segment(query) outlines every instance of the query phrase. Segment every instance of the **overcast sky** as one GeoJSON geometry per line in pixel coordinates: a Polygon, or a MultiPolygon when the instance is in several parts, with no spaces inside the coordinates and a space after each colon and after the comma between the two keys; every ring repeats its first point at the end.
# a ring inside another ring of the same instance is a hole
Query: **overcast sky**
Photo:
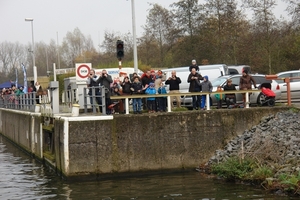
{"type": "MultiPolygon", "coordinates": [[[[30,22],[25,22],[25,18],[33,18],[34,38],[35,42],[43,41],[48,44],[52,38],[57,41],[58,34],[58,42],[61,43],[67,32],[72,32],[77,26],[85,36],[91,35],[95,47],[102,42],[105,30],[123,33],[132,32],[132,19],[131,0],[0,0],[0,42],[8,41],[11,42],[19,42],[23,44],[31,43],[31,26],[30,22]]],[[[171,4],[179,0],[135,0],[136,28],[138,37],[142,35],[143,30],[141,26],[145,25],[148,11],[151,7],[148,3],[157,3],[168,9],[171,4]]],[[[284,10],[286,6],[281,0],[277,0],[279,5],[276,9],[277,16],[284,14],[284,10]]],[[[204,0],[199,0],[199,3],[204,3],[204,0]]]]}

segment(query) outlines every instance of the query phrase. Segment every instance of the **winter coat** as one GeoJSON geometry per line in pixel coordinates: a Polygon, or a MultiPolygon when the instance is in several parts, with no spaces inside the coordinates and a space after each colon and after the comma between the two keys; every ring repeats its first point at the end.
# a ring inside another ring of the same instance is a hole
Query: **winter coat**
{"type": "MultiPolygon", "coordinates": [[[[166,87],[164,86],[160,87],[158,89],[158,94],[167,94],[166,87]]],[[[165,96],[165,98],[166,98],[166,97],[165,96]]]]}
{"type": "MultiPolygon", "coordinates": [[[[145,92],[147,94],[151,95],[155,95],[156,93],[156,89],[153,87],[148,87],[145,92]]],[[[155,97],[148,97],[147,100],[155,100],[155,97]]]]}
{"type": "Polygon", "coordinates": [[[105,88],[106,93],[105,91],[105,96],[106,98],[110,98],[111,94],[110,85],[113,81],[111,76],[107,74],[106,78],[105,76],[101,76],[97,81],[98,85],[100,82],[100,85],[105,87],[106,89],[105,88]]]}
{"type": "Polygon", "coordinates": [[[201,83],[202,88],[202,92],[211,92],[213,88],[211,83],[208,79],[208,76],[204,76],[204,77],[206,80],[201,83]]]}
{"type": "MultiPolygon", "coordinates": [[[[235,85],[231,84],[230,86],[227,84],[226,84],[223,89],[225,90],[223,91],[236,91],[236,89],[235,85]]],[[[235,97],[235,93],[231,93],[233,94],[226,94],[224,95],[228,98],[234,98],[235,97]]]]}
{"type": "Polygon", "coordinates": [[[171,78],[171,79],[166,80],[165,84],[169,84],[170,85],[169,88],[170,91],[174,90],[178,90],[180,89],[179,84],[181,83],[181,79],[179,77],[175,77],[175,79],[171,78]]]}
{"type": "Polygon", "coordinates": [[[194,74],[190,73],[188,77],[187,82],[190,83],[189,88],[189,92],[194,92],[196,88],[200,89],[201,92],[201,90],[200,80],[203,80],[203,78],[200,74],[196,73],[194,74]],[[192,77],[196,77],[199,79],[192,79],[192,77]]]}
{"type": "Polygon", "coordinates": [[[130,89],[132,84],[129,82],[123,82],[121,86],[122,86],[122,90],[123,94],[127,94],[128,95],[132,93],[132,91],[130,89]]]}
{"type": "Polygon", "coordinates": [[[132,90],[132,93],[135,94],[142,94],[143,92],[143,87],[141,83],[142,82],[133,82],[131,86],[132,90]]]}
{"type": "Polygon", "coordinates": [[[256,83],[253,77],[252,76],[247,74],[246,76],[242,76],[240,77],[240,81],[239,86],[240,90],[251,89],[251,86],[253,84],[256,89],[256,83]],[[252,84],[250,83],[252,82],[252,84]]]}

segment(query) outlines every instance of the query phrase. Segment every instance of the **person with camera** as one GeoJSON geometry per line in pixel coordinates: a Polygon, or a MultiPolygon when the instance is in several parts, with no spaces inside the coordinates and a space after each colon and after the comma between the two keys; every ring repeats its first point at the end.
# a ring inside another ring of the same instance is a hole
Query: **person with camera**
{"type": "Polygon", "coordinates": [[[100,83],[100,85],[105,87],[105,100],[106,110],[106,114],[111,114],[111,112],[109,108],[109,106],[111,103],[110,98],[111,94],[110,85],[113,81],[111,76],[108,74],[106,70],[102,70],[102,73],[100,77],[97,82],[99,85],[100,83]]]}
{"type": "MultiPolygon", "coordinates": [[[[200,82],[200,80],[203,80],[203,77],[198,73],[197,72],[195,68],[192,68],[191,72],[188,77],[187,82],[190,83],[189,88],[189,92],[199,92],[199,94],[202,89],[200,82]]],[[[201,95],[194,95],[192,97],[193,105],[193,109],[195,110],[199,110],[197,109],[201,108],[201,95]]]]}
{"type": "MultiPolygon", "coordinates": [[[[167,85],[168,83],[169,87],[169,92],[170,94],[175,93],[180,93],[179,89],[181,82],[181,78],[176,76],[176,71],[172,71],[171,73],[171,77],[168,78],[165,83],[167,85]]],[[[181,107],[181,103],[180,96],[175,96],[176,100],[176,105],[179,109],[181,107]]],[[[172,97],[171,107],[173,110],[174,106],[173,104],[174,98],[174,97],[172,97]]]]}
{"type": "Polygon", "coordinates": [[[90,73],[87,79],[87,83],[88,89],[89,89],[88,94],[90,97],[90,103],[92,107],[96,106],[94,104],[93,98],[94,100],[93,93],[93,89],[94,91],[96,101],[99,106],[99,107],[101,111],[101,106],[102,102],[101,95],[99,87],[99,83],[97,83],[97,82],[99,78],[95,73],[95,70],[91,68],[90,73]]]}

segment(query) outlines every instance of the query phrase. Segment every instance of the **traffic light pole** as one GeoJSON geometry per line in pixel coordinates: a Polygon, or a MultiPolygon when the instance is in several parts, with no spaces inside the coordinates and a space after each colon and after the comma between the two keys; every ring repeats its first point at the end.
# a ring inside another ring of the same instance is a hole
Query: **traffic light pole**
{"type": "Polygon", "coordinates": [[[122,67],[122,59],[119,59],[119,69],[123,68],[122,67]]]}

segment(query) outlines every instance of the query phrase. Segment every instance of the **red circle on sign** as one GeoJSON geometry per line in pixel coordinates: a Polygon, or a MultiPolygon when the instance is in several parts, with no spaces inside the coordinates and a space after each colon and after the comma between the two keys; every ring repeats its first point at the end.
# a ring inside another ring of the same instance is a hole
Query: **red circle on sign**
{"type": "Polygon", "coordinates": [[[80,65],[77,69],[77,73],[80,78],[87,78],[89,73],[89,72],[84,76],[80,74],[81,67],[82,68],[87,68],[88,71],[90,71],[90,70],[89,66],[85,65],[80,65]]]}

